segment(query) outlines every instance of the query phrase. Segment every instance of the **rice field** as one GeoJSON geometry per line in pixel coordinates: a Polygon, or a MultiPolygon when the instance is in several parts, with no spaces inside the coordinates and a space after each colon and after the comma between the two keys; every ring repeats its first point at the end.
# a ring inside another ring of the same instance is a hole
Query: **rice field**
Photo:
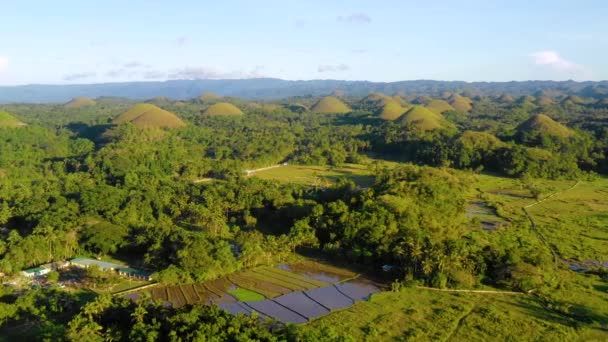
{"type": "Polygon", "coordinates": [[[144,291],[149,293],[153,299],[159,300],[177,308],[189,304],[214,304],[233,314],[250,314],[254,312],[262,317],[270,317],[286,323],[303,323],[329,313],[333,310],[341,309],[353,305],[356,301],[365,300],[373,293],[379,292],[379,288],[364,280],[359,279],[356,273],[343,269],[310,261],[305,261],[290,265],[281,265],[277,267],[264,266],[234,274],[208,282],[196,284],[186,284],[152,288],[144,291]]]}

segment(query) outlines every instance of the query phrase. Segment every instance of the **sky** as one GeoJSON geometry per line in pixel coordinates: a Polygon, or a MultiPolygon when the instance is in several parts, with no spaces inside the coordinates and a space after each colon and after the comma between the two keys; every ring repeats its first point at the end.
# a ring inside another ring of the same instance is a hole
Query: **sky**
{"type": "Polygon", "coordinates": [[[178,79],[212,79],[270,77],[293,80],[324,79],[363,80],[384,82],[421,79],[474,81],[573,80],[608,80],[608,0],[516,0],[402,1],[384,0],[271,0],[173,1],[143,0],[0,1],[0,85],[45,84],[70,84],[178,79]]]}

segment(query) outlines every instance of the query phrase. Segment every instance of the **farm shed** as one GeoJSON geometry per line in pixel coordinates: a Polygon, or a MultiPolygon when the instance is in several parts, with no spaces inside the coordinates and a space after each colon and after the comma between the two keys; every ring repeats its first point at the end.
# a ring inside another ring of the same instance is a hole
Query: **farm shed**
{"type": "Polygon", "coordinates": [[[131,267],[121,267],[117,269],[117,271],[121,276],[125,276],[131,278],[135,278],[141,280],[145,280],[150,281],[152,272],[130,268],[131,267]]]}
{"type": "Polygon", "coordinates": [[[93,259],[85,258],[75,258],[70,261],[71,265],[83,268],[87,268],[92,266],[96,266],[100,269],[105,271],[114,270],[125,267],[125,265],[121,265],[113,263],[101,261],[93,259]]]}
{"type": "Polygon", "coordinates": [[[28,269],[22,271],[22,274],[27,277],[31,278],[44,275],[50,272],[50,269],[42,267],[37,267],[28,269]]]}

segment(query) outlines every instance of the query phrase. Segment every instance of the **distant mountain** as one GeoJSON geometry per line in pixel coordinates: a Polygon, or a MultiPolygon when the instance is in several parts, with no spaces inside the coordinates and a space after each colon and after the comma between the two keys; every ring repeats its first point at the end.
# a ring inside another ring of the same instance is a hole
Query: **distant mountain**
{"type": "Polygon", "coordinates": [[[195,98],[206,92],[210,92],[223,96],[230,96],[248,99],[259,99],[264,100],[285,98],[295,96],[322,96],[331,94],[338,90],[346,96],[364,96],[372,92],[378,92],[386,94],[429,95],[438,96],[446,92],[465,93],[469,96],[480,95],[488,95],[499,96],[506,93],[515,96],[535,94],[540,91],[552,91],[583,96],[599,96],[605,93],[608,88],[608,81],[595,82],[555,81],[493,82],[436,81],[424,80],[389,82],[350,81],[330,80],[291,81],[271,78],[260,78],[258,79],[226,80],[176,80],[160,82],[136,82],[70,85],[33,85],[0,87],[0,103],[32,102],[36,103],[47,102],[64,103],[74,98],[81,97],[95,98],[102,97],[123,97],[140,100],[163,96],[178,100],[195,98]]]}

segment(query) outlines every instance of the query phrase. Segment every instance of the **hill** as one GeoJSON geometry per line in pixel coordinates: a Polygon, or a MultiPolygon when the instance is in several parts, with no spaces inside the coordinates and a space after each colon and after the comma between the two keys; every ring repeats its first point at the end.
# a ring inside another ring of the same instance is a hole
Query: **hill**
{"type": "Polygon", "coordinates": [[[427,103],[425,107],[430,110],[438,114],[440,114],[447,111],[453,111],[456,109],[447,102],[443,100],[438,100],[434,99],[427,103]]]}
{"type": "Polygon", "coordinates": [[[464,113],[470,111],[472,108],[472,101],[468,98],[457,94],[453,94],[450,98],[449,103],[456,111],[464,113]]]}
{"type": "Polygon", "coordinates": [[[211,92],[203,92],[198,98],[198,100],[205,102],[217,100],[221,99],[221,96],[211,92]]]}
{"type": "Polygon", "coordinates": [[[566,138],[575,134],[567,127],[555,121],[548,116],[543,114],[538,114],[525,121],[517,127],[517,133],[520,138],[535,136],[544,135],[553,137],[566,138]]]}
{"type": "Polygon", "coordinates": [[[96,105],[96,101],[92,99],[85,97],[79,97],[73,99],[64,105],[65,108],[78,108],[96,105]]]}
{"type": "Polygon", "coordinates": [[[515,102],[515,98],[513,96],[506,94],[501,94],[499,98],[498,96],[498,101],[502,103],[509,104],[511,104],[515,102]]]}
{"type": "Polygon", "coordinates": [[[326,96],[320,100],[311,107],[311,112],[322,113],[347,113],[351,111],[349,107],[340,100],[334,97],[330,96],[326,96]]]}
{"type": "Polygon", "coordinates": [[[172,113],[151,104],[141,103],[134,106],[126,112],[113,120],[113,124],[119,124],[127,122],[131,122],[136,126],[142,128],[156,127],[161,128],[173,128],[182,127],[186,125],[179,117],[172,113]]]}
{"type": "Polygon", "coordinates": [[[201,113],[205,116],[241,116],[245,114],[242,111],[231,103],[224,102],[220,102],[212,105],[201,113]]]}
{"type": "Polygon", "coordinates": [[[387,101],[383,107],[377,111],[377,116],[384,120],[396,120],[405,113],[409,109],[402,107],[397,101],[390,99],[392,100],[387,101]]]}
{"type": "Polygon", "coordinates": [[[498,82],[475,82],[422,80],[390,82],[351,81],[331,80],[307,80],[295,81],[267,78],[225,80],[175,80],[159,82],[135,82],[65,85],[44,85],[0,86],[0,103],[16,103],[20,102],[39,103],[64,103],[76,97],[98,98],[102,96],[118,96],[140,101],[158,96],[166,96],[176,100],[186,100],[198,97],[204,92],[212,92],[247,99],[278,99],[296,96],[323,96],[337,89],[343,90],[347,96],[364,96],[372,92],[379,92],[387,94],[407,94],[412,96],[423,95],[439,96],[443,94],[461,92],[466,89],[478,95],[498,96],[502,94],[508,94],[515,97],[534,93],[540,90],[558,90],[562,93],[587,96],[581,93],[586,89],[603,89],[608,85],[608,81],[596,82],[552,81],[498,82]]]}
{"type": "Polygon", "coordinates": [[[408,110],[399,120],[400,123],[405,126],[413,126],[422,130],[432,130],[437,129],[442,127],[443,117],[439,114],[433,112],[426,108],[422,106],[417,105],[408,110]]]}
{"type": "Polygon", "coordinates": [[[20,121],[12,115],[7,112],[0,110],[0,128],[11,128],[25,126],[26,124],[20,121]]]}

